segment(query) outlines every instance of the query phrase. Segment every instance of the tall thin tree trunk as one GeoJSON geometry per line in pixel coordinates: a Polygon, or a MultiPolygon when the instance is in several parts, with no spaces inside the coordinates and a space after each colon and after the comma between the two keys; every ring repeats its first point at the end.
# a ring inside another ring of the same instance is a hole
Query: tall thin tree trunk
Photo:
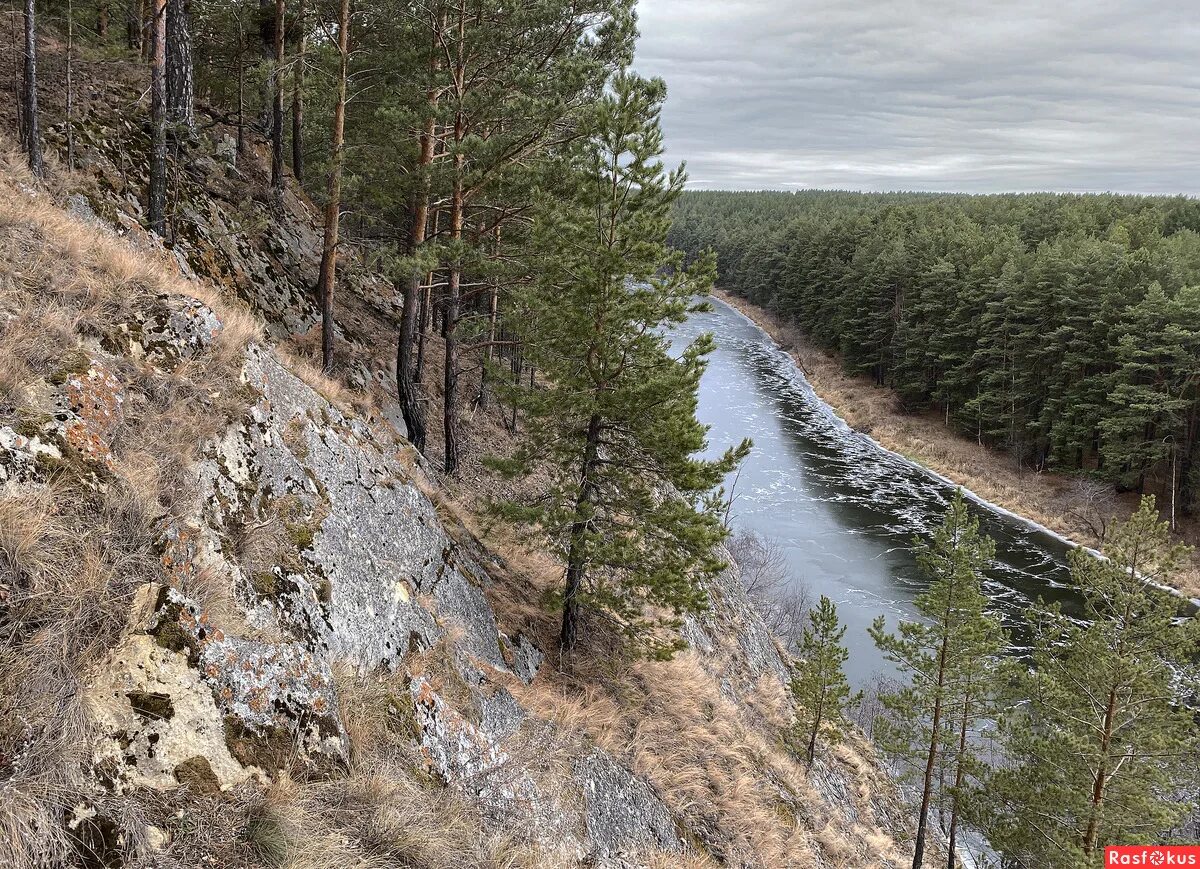
{"type": "Polygon", "coordinates": [[[110,13],[109,0],[98,0],[97,7],[96,32],[99,39],[103,42],[107,37],[110,18],[110,13]]]}
{"type": "Polygon", "coordinates": [[[259,116],[256,122],[259,130],[269,139],[271,130],[274,83],[274,73],[272,68],[274,63],[275,0],[259,0],[257,15],[259,55],[261,59],[261,67],[265,74],[261,76],[261,101],[259,107],[259,116]]]}
{"type": "Polygon", "coordinates": [[[24,121],[24,142],[29,168],[38,177],[44,176],[44,171],[38,111],[37,53],[35,0],[25,0],[24,11],[24,41],[25,45],[22,102],[24,121]]]}
{"type": "Polygon", "coordinates": [[[67,143],[67,167],[69,172],[73,172],[75,168],[76,149],[73,120],[74,108],[74,37],[73,14],[73,0],[67,0],[66,76],[65,115],[65,123],[67,143]]]}
{"type": "Polygon", "coordinates": [[[238,37],[236,63],[237,91],[236,160],[240,161],[245,155],[245,66],[244,59],[245,37],[241,12],[239,8],[236,18],[238,37]]]}
{"type": "Polygon", "coordinates": [[[461,252],[456,248],[462,239],[465,207],[464,196],[464,181],[465,161],[462,146],[466,130],[463,108],[466,75],[465,52],[466,8],[460,5],[458,12],[457,35],[457,53],[453,76],[457,104],[454,123],[453,188],[450,206],[450,242],[454,249],[453,260],[449,265],[445,298],[443,306],[444,368],[443,410],[444,446],[444,472],[448,475],[456,474],[459,463],[459,426],[457,389],[458,377],[457,328],[459,316],[461,274],[461,252]]]}
{"type": "MultiPolygon", "coordinates": [[[[514,385],[519,387],[523,364],[523,354],[514,337],[514,342],[511,349],[510,359],[514,385]]],[[[517,402],[514,400],[511,412],[509,427],[510,432],[515,433],[517,429],[518,417],[518,411],[517,402]]]]}
{"type": "MultiPolygon", "coordinates": [[[[397,392],[409,439],[418,451],[424,452],[427,433],[424,409],[421,404],[418,386],[419,371],[414,379],[413,347],[418,325],[418,315],[423,322],[425,304],[421,285],[423,273],[420,263],[414,262],[405,289],[397,346],[396,365],[397,392]]],[[[437,52],[431,47],[430,84],[426,94],[426,116],[419,140],[419,155],[415,171],[419,173],[419,182],[410,207],[410,235],[408,241],[409,257],[415,257],[426,238],[429,210],[429,184],[428,171],[434,155],[437,91],[433,79],[438,69],[437,52]]],[[[424,338],[422,334],[417,364],[418,370],[423,362],[424,338]]],[[[431,40],[431,46],[436,46],[436,33],[431,40]]]]}
{"type": "MultiPolygon", "coordinates": [[[[458,380],[457,326],[459,317],[461,265],[457,258],[449,266],[446,290],[442,311],[442,332],[444,340],[444,379],[443,402],[444,444],[445,451],[444,470],[447,475],[456,474],[459,463],[459,428],[457,386],[458,380]]],[[[462,154],[455,154],[455,179],[451,204],[450,227],[451,243],[461,241],[463,220],[462,154]]]]}
{"type": "Polygon", "coordinates": [[[152,29],[151,123],[152,134],[149,171],[148,216],[149,229],[161,237],[165,236],[166,174],[167,151],[166,128],[166,72],[165,65],[166,21],[166,0],[153,0],[152,29]]]}
{"type": "MultiPolygon", "coordinates": [[[[24,117],[23,64],[13,64],[12,89],[13,104],[16,111],[16,127],[19,146],[24,150],[26,139],[24,117]]],[[[15,13],[9,16],[11,32],[10,34],[11,44],[15,47],[21,43],[21,37],[18,26],[18,17],[15,13]]]]}
{"type": "Polygon", "coordinates": [[[819,703],[809,735],[806,754],[807,756],[807,764],[810,768],[813,763],[815,755],[816,740],[819,733],[821,721],[823,714],[822,704],[819,703]]]}
{"type": "Polygon", "coordinates": [[[914,845],[913,869],[919,869],[923,866],[929,808],[931,803],[933,779],[937,754],[937,744],[940,734],[941,712],[942,714],[940,692],[936,700],[931,724],[932,734],[924,777],[921,803],[918,818],[918,823],[914,845]]]}
{"type": "Polygon", "coordinates": [[[328,372],[333,368],[334,346],[333,297],[336,280],[336,261],[341,200],[341,184],[344,159],[344,133],[349,53],[350,0],[340,0],[338,37],[339,69],[337,92],[331,136],[331,167],[328,182],[322,255],[317,288],[322,314],[322,368],[328,372]]]}
{"type": "Polygon", "coordinates": [[[292,101],[292,169],[296,183],[302,185],[304,176],[303,159],[303,123],[304,101],[303,91],[304,87],[307,40],[307,24],[305,0],[299,0],[296,25],[298,29],[296,56],[294,62],[292,101]]]}
{"type": "Polygon", "coordinates": [[[1099,831],[1099,820],[1104,801],[1108,777],[1107,761],[1115,723],[1117,700],[1116,689],[1109,692],[1101,734],[1101,753],[1098,768],[1095,774],[1090,799],[1089,818],[1082,842],[1084,854],[1090,858],[1095,854],[1099,831]]]}
{"type": "MultiPolygon", "coordinates": [[[[271,164],[271,186],[277,206],[282,206],[283,198],[283,178],[284,156],[283,127],[283,78],[285,23],[285,0],[275,0],[273,47],[274,51],[272,79],[271,136],[272,157],[271,164]]],[[[339,99],[344,104],[344,94],[339,99]]]]}
{"type": "MultiPolygon", "coordinates": [[[[938,748],[941,732],[942,706],[948,655],[949,627],[944,625],[938,664],[937,689],[931,723],[931,736],[923,782],[922,797],[918,818],[918,824],[914,844],[914,859],[912,865],[913,869],[920,869],[923,865],[928,817],[932,794],[932,788],[938,754],[938,748]]],[[[947,621],[952,617],[948,609],[944,617],[947,621]]]]}
{"type": "MultiPolygon", "coordinates": [[[[474,403],[475,407],[486,410],[488,403],[488,375],[496,357],[495,353],[496,331],[498,315],[499,286],[493,282],[489,285],[488,298],[488,332],[481,371],[479,387],[474,403]]],[[[500,253],[501,228],[498,222],[493,231],[495,248],[494,254],[498,257],[500,253]]]]}
{"type": "Polygon", "coordinates": [[[432,287],[430,282],[421,290],[416,359],[414,375],[414,383],[419,386],[423,380],[426,352],[426,339],[431,328],[432,310],[432,305],[431,301],[432,287]]]}
{"type": "Polygon", "coordinates": [[[138,19],[140,26],[139,47],[141,59],[146,62],[152,61],[153,49],[154,11],[157,0],[139,0],[139,10],[138,19]]]}
{"type": "Polygon", "coordinates": [[[560,645],[563,652],[570,653],[574,648],[578,640],[579,594],[586,571],[586,556],[585,537],[588,527],[590,508],[597,491],[594,476],[598,457],[601,432],[601,420],[598,414],[593,414],[589,420],[581,471],[579,494],[577,498],[571,530],[565,579],[560,645]]]}
{"type": "Polygon", "coordinates": [[[194,103],[194,79],[190,17],[190,0],[167,0],[166,21],[167,33],[166,54],[167,122],[171,139],[177,146],[183,138],[189,138],[195,132],[194,103]]]}
{"type": "Polygon", "coordinates": [[[142,23],[141,19],[142,9],[142,0],[127,0],[125,9],[126,25],[126,41],[128,50],[140,52],[141,46],[142,23]]]}
{"type": "Polygon", "coordinates": [[[960,809],[960,798],[964,775],[964,758],[966,750],[968,725],[971,699],[969,684],[964,693],[962,713],[960,723],[953,796],[952,800],[950,822],[947,838],[948,858],[948,869],[955,869],[956,859],[956,846],[957,832],[960,809]]]}

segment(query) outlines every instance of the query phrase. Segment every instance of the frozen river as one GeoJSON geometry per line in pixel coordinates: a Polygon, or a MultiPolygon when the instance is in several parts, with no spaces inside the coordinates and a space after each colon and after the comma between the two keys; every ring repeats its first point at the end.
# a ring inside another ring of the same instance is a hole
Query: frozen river
{"type": "MultiPolygon", "coordinates": [[[[710,426],[710,449],[715,453],[750,436],[755,448],[741,470],[733,512],[733,528],[750,529],[774,539],[783,548],[792,573],[816,595],[825,594],[836,602],[851,653],[846,669],[853,684],[864,685],[874,673],[887,668],[867,634],[867,626],[881,613],[891,621],[916,614],[913,601],[923,585],[911,551],[914,537],[928,533],[940,522],[954,487],[847,427],[815,394],[791,359],[769,336],[733,308],[713,300],[714,312],[695,316],[676,330],[677,341],[688,341],[703,332],[712,332],[718,341],[701,384],[699,418],[710,426]]],[[[1066,584],[1068,543],[1002,512],[972,503],[983,530],[997,542],[996,561],[987,576],[986,592],[1020,644],[1023,633],[1022,611],[1039,597],[1063,602],[1067,612],[1078,612],[1078,598],[1066,584]]]]}

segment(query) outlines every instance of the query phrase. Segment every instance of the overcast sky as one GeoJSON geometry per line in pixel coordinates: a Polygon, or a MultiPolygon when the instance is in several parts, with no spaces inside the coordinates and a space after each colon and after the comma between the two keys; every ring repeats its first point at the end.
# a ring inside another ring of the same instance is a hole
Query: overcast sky
{"type": "Polygon", "coordinates": [[[1200,4],[1192,0],[768,0],[641,0],[637,71],[666,78],[670,95],[663,118],[670,161],[686,160],[693,188],[820,188],[959,191],[1054,190],[1200,194],[1200,4]]]}

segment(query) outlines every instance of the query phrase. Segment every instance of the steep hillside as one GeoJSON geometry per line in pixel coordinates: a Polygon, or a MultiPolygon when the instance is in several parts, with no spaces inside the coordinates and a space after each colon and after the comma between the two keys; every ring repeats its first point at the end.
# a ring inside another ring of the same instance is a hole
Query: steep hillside
{"type": "Polygon", "coordinates": [[[562,573],[548,558],[502,536],[476,537],[469,481],[451,494],[440,488],[390,421],[386,341],[397,307],[390,284],[351,266],[338,320],[349,363],[340,384],[324,379],[280,343],[309,329],[316,230],[310,205],[292,196],[281,214],[261,195],[261,165],[228,159],[226,132],[216,124],[190,157],[176,197],[176,235],[165,248],[139,228],[141,127],[114,112],[138,91],[116,77],[96,82],[80,131],[80,172],[36,184],[6,155],[0,181],[0,775],[0,864],[7,866],[634,866],[891,866],[903,862],[906,821],[866,742],[854,735],[806,771],[790,749],[786,665],[731,568],[709,588],[710,611],[684,628],[691,649],[667,663],[628,660],[598,626],[573,662],[556,659],[553,617],[538,603],[562,573]]]}

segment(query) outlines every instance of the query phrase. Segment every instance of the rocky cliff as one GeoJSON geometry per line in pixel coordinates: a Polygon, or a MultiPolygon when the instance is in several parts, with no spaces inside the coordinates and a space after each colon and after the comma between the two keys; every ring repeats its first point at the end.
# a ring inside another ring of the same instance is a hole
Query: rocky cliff
{"type": "Polygon", "coordinates": [[[786,664],[731,568],[710,587],[710,610],[684,627],[690,650],[665,663],[632,660],[600,642],[575,661],[562,663],[553,649],[553,617],[537,601],[559,577],[553,563],[500,537],[478,539],[468,512],[441,490],[389,418],[386,363],[364,348],[394,325],[395,293],[380,277],[351,266],[341,331],[352,359],[344,382],[329,382],[275,345],[314,321],[307,293],[315,247],[314,214],[294,196],[282,215],[255,196],[257,164],[235,164],[219,128],[196,147],[178,194],[174,237],[166,248],[139,228],[138,178],[128,170],[142,133],[127,123],[97,113],[81,138],[82,176],[37,187],[7,158],[0,187],[0,746],[0,864],[18,866],[896,866],[903,858],[904,821],[867,744],[853,736],[806,772],[790,752],[786,664]]]}

